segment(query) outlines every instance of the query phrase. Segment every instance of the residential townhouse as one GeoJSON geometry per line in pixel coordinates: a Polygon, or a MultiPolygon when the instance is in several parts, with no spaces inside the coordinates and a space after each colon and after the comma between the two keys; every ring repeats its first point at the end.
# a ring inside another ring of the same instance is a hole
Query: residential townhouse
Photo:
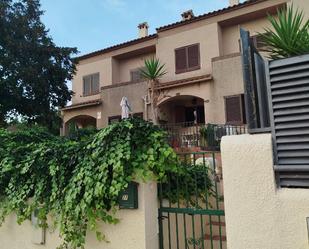
{"type": "Polygon", "coordinates": [[[243,28],[250,31],[259,48],[259,33],[264,33],[264,28],[269,27],[267,14],[276,14],[278,8],[284,8],[291,3],[309,14],[308,0],[250,0],[240,3],[236,0],[230,0],[230,6],[223,9],[197,16],[191,11],[183,12],[181,21],[158,28],[156,34],[148,35],[148,23],[141,23],[138,27],[139,36],[137,39],[87,54],[78,57],[77,72],[73,80],[73,88],[74,94],[71,105],[62,109],[63,125],[62,134],[67,134],[72,123],[80,127],[92,126],[101,128],[120,119],[121,111],[120,102],[123,96],[127,97],[131,106],[133,114],[148,120],[152,119],[147,92],[148,86],[146,81],[141,78],[139,69],[143,67],[145,58],[157,57],[164,64],[168,73],[160,79],[158,88],[162,91],[159,101],[159,116],[160,124],[190,123],[206,123],[242,125],[246,123],[244,112],[243,93],[244,93],[242,67],[240,54],[239,29],[243,28]]]}

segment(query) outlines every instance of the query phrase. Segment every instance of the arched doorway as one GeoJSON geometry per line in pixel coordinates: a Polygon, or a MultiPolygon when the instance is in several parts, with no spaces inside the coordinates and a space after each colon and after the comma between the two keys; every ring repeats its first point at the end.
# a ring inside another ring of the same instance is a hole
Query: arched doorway
{"type": "Polygon", "coordinates": [[[181,96],[177,96],[170,98],[159,105],[159,122],[162,128],[168,132],[169,143],[175,148],[188,147],[196,147],[200,146],[200,129],[205,123],[205,116],[204,99],[195,96],[185,95],[181,96]]]}
{"type": "Polygon", "coordinates": [[[91,127],[95,128],[97,127],[96,122],[97,122],[96,118],[93,117],[88,115],[78,115],[80,116],[76,116],[67,121],[64,126],[65,126],[65,135],[69,135],[72,132],[78,129],[87,128],[91,127]]]}
{"type": "Polygon", "coordinates": [[[197,124],[205,124],[205,119],[204,100],[198,97],[186,95],[181,96],[177,96],[170,98],[159,105],[159,120],[160,124],[182,123],[186,123],[189,125],[190,123],[197,124]]]}

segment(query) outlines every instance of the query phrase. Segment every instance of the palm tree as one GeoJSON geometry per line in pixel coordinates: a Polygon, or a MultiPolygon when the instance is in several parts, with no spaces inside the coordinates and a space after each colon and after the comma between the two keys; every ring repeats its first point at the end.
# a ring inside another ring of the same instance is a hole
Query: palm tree
{"type": "Polygon", "coordinates": [[[270,22],[272,27],[264,29],[265,33],[261,35],[265,44],[268,48],[264,50],[270,53],[270,58],[275,59],[284,58],[309,53],[309,20],[304,20],[304,13],[298,10],[294,11],[292,6],[287,9],[278,10],[277,17],[271,16],[269,14],[268,18],[270,22]]]}
{"type": "Polygon", "coordinates": [[[146,59],[144,62],[145,66],[144,69],[141,69],[141,73],[142,77],[146,79],[148,83],[148,95],[150,99],[152,112],[153,116],[153,122],[154,124],[158,124],[158,110],[157,112],[158,106],[158,101],[160,94],[159,90],[157,88],[158,83],[160,78],[168,72],[165,69],[165,64],[161,64],[160,60],[156,58],[149,58],[151,59],[146,59]]]}

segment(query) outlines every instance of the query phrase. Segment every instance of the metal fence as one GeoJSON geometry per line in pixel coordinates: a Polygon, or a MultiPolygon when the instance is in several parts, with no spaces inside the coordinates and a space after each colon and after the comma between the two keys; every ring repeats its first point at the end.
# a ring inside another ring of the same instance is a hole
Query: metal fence
{"type": "Polygon", "coordinates": [[[241,33],[242,56],[245,90],[245,102],[248,126],[249,133],[267,132],[271,131],[273,140],[274,152],[274,167],[276,175],[277,184],[282,187],[304,187],[309,188],[309,99],[309,54],[277,60],[265,61],[258,52],[252,43],[249,32],[241,29],[241,33]]]}
{"type": "Polygon", "coordinates": [[[208,153],[204,152],[198,153],[189,153],[179,154],[180,162],[179,169],[184,174],[170,174],[165,181],[158,185],[158,190],[160,203],[159,212],[159,235],[160,249],[226,249],[226,238],[224,212],[223,195],[222,182],[220,153],[214,152],[208,153]]]}
{"type": "Polygon", "coordinates": [[[206,150],[219,150],[220,146],[221,138],[227,135],[235,135],[244,134],[248,132],[246,126],[229,125],[209,124],[196,124],[193,122],[183,122],[185,123],[165,124],[160,127],[167,132],[167,139],[170,145],[174,148],[181,148],[200,147],[206,150]]]}

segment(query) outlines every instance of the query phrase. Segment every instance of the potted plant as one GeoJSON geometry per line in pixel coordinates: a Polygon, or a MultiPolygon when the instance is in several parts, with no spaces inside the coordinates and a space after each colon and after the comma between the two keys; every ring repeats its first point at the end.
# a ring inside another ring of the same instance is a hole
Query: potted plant
{"type": "Polygon", "coordinates": [[[202,147],[213,148],[217,146],[218,146],[218,142],[216,139],[215,133],[216,133],[215,129],[215,125],[212,124],[208,124],[203,127],[200,128],[200,143],[202,147]]]}

